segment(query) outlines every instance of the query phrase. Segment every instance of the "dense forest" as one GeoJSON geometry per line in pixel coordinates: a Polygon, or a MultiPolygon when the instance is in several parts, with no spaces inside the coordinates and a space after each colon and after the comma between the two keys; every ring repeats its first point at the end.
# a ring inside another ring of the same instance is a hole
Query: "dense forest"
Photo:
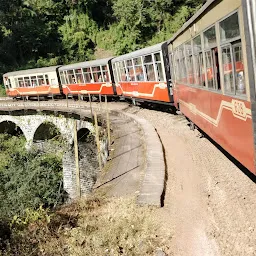
{"type": "Polygon", "coordinates": [[[150,45],[157,43],[170,38],[173,33],[177,31],[183,24],[205,1],[201,0],[0,0],[0,75],[5,72],[14,70],[75,62],[123,54],[150,45]]]}

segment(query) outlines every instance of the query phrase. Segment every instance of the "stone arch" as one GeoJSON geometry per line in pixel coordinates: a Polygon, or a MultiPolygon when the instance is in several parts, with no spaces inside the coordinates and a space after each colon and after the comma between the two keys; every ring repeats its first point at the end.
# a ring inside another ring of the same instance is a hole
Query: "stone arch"
{"type": "Polygon", "coordinates": [[[60,131],[57,126],[53,123],[48,121],[45,121],[39,125],[35,131],[33,138],[33,142],[40,141],[48,140],[53,138],[57,136],[62,136],[60,131]]]}
{"type": "Polygon", "coordinates": [[[77,131],[77,136],[78,142],[87,142],[88,136],[90,134],[90,130],[87,128],[82,128],[77,131]]]}
{"type": "Polygon", "coordinates": [[[23,131],[22,130],[17,124],[12,121],[9,121],[8,120],[0,122],[0,133],[7,133],[11,135],[21,135],[25,136],[23,131]]]}

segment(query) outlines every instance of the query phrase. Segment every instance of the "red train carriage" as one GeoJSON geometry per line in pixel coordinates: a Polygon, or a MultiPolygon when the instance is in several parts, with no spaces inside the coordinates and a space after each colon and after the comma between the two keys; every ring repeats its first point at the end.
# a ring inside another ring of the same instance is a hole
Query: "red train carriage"
{"type": "Polygon", "coordinates": [[[57,70],[59,66],[53,66],[51,67],[40,68],[10,72],[3,75],[3,79],[6,90],[7,95],[11,97],[17,98],[21,97],[42,96],[50,96],[61,95],[61,88],[60,83],[58,77],[57,70]]]}
{"type": "Polygon", "coordinates": [[[175,106],[181,110],[187,117],[253,173],[256,174],[255,161],[255,138],[256,130],[253,124],[256,118],[252,113],[256,110],[255,97],[255,86],[254,73],[251,69],[251,60],[256,57],[251,55],[252,49],[255,49],[255,45],[249,50],[250,41],[250,37],[246,2],[255,4],[255,0],[209,0],[168,42],[168,46],[170,54],[175,106]]]}
{"type": "Polygon", "coordinates": [[[105,95],[115,95],[115,87],[113,81],[113,76],[111,66],[111,58],[106,58],[108,59],[103,59],[73,64],[60,67],[59,70],[60,77],[63,89],[63,93],[67,96],[68,95],[100,95],[98,94],[105,95]]]}
{"type": "Polygon", "coordinates": [[[117,57],[112,60],[112,66],[116,84],[117,94],[136,99],[166,103],[173,103],[172,92],[170,81],[169,62],[168,55],[167,42],[143,49],[124,55],[117,57]]]}

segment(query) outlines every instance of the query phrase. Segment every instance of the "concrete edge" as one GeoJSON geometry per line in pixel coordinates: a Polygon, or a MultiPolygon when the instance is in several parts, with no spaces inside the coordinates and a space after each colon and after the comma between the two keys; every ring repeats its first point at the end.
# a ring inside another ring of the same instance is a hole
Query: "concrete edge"
{"type": "Polygon", "coordinates": [[[132,119],[139,124],[143,131],[146,144],[146,168],[144,176],[140,190],[140,192],[137,198],[137,203],[141,205],[149,205],[154,206],[161,207],[161,198],[164,191],[165,177],[165,166],[164,155],[162,145],[157,133],[153,125],[151,125],[148,121],[143,118],[138,117],[132,114],[119,112],[120,111],[112,111],[118,113],[118,114],[127,118],[128,117],[132,119]]]}

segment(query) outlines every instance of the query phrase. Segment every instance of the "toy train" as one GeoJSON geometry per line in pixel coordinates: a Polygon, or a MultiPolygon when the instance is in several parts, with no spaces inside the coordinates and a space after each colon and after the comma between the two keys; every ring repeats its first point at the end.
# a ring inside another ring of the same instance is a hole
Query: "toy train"
{"type": "Polygon", "coordinates": [[[253,173],[256,174],[255,161],[256,135],[256,101],[255,84],[256,62],[256,0],[208,0],[196,14],[168,41],[127,54],[117,57],[84,62],[68,65],[34,69],[7,73],[3,77],[7,95],[14,98],[19,97],[44,96],[56,97],[62,95],[67,96],[106,95],[110,96],[115,95],[142,101],[149,101],[161,104],[169,104],[174,106],[229,153],[253,173]]]}

